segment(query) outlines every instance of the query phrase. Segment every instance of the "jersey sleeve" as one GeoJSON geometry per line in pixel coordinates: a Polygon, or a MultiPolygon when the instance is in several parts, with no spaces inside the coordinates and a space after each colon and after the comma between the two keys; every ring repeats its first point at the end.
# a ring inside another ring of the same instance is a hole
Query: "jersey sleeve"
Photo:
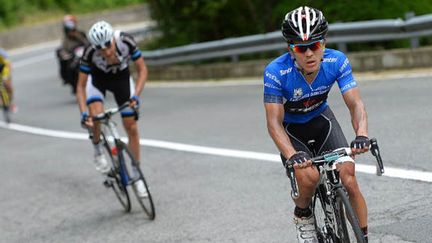
{"type": "Polygon", "coordinates": [[[357,84],[352,74],[352,69],[348,58],[342,53],[341,57],[340,57],[338,62],[337,79],[338,85],[342,94],[351,89],[357,87],[357,84]]]}
{"type": "Polygon", "coordinates": [[[89,74],[91,73],[91,59],[94,52],[94,50],[91,46],[87,46],[85,50],[84,51],[83,55],[80,60],[80,63],[79,70],[84,73],[89,74]]]}
{"type": "Polygon", "coordinates": [[[121,35],[122,40],[129,48],[129,54],[131,55],[131,59],[134,61],[138,59],[142,56],[142,54],[137,45],[137,44],[132,36],[133,35],[127,34],[129,33],[122,32],[121,35]]]}
{"type": "Polygon", "coordinates": [[[269,65],[265,70],[264,75],[264,103],[277,103],[282,104],[283,102],[283,97],[281,79],[280,73],[276,71],[275,68],[269,65]]]}

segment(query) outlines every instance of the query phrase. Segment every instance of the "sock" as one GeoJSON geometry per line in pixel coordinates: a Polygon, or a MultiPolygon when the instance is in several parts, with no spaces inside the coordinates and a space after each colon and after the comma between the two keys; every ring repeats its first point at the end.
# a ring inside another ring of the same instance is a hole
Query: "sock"
{"type": "Polygon", "coordinates": [[[366,226],[360,229],[362,230],[366,243],[367,241],[368,243],[368,227],[366,226]]]}
{"type": "Polygon", "coordinates": [[[294,211],[294,215],[299,218],[307,218],[311,216],[312,214],[312,212],[308,206],[306,209],[299,208],[301,207],[296,206],[294,211]]]}
{"type": "Polygon", "coordinates": [[[100,155],[101,155],[103,150],[103,146],[101,141],[97,142],[99,143],[93,143],[94,148],[95,156],[100,155]]]}
{"type": "Polygon", "coordinates": [[[137,166],[132,166],[133,170],[133,173],[134,177],[139,177],[140,175],[136,167],[137,166]]]}

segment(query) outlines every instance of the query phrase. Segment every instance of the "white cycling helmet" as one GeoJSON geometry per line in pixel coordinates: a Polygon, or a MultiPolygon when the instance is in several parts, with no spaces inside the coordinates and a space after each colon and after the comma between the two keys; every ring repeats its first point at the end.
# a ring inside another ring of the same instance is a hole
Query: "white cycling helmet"
{"type": "Polygon", "coordinates": [[[90,28],[90,29],[88,34],[90,42],[94,46],[98,49],[109,47],[111,44],[112,39],[114,31],[111,25],[105,21],[100,21],[96,23],[90,28]]]}

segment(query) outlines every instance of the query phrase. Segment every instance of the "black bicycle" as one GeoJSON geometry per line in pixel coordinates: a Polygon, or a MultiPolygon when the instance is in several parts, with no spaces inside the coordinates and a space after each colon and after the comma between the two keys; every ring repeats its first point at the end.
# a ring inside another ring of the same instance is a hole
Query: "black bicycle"
{"type": "MultiPolygon", "coordinates": [[[[311,205],[315,220],[315,228],[317,233],[317,237],[320,243],[346,243],[355,242],[364,243],[365,240],[356,215],[349,200],[349,196],[341,182],[336,168],[337,160],[342,157],[351,155],[351,148],[341,148],[317,157],[313,148],[313,141],[308,145],[311,147],[315,157],[311,159],[314,166],[316,166],[320,174],[320,180],[317,186],[311,205]]],[[[371,144],[370,150],[377,160],[377,168],[376,173],[379,177],[384,173],[384,169],[377,141],[374,137],[370,140],[371,144]]],[[[288,171],[290,178],[293,198],[298,198],[299,194],[298,187],[294,171],[293,164],[288,164],[288,171]]]]}
{"type": "MultiPolygon", "coordinates": [[[[105,186],[114,190],[116,196],[126,212],[130,212],[131,208],[131,203],[127,187],[133,184],[139,180],[142,180],[148,193],[147,197],[141,197],[135,187],[132,187],[140,205],[150,220],[154,220],[156,215],[154,205],[148,184],[145,179],[144,175],[137,162],[127,145],[127,144],[122,141],[116,127],[116,123],[111,119],[113,115],[128,107],[130,102],[128,102],[117,108],[108,109],[93,118],[93,121],[99,121],[101,125],[101,138],[105,149],[104,153],[106,157],[110,159],[112,163],[111,171],[108,173],[106,181],[104,183],[105,186]],[[139,175],[135,175],[137,171],[139,175]]],[[[91,139],[93,136],[89,129],[91,139]]]]}

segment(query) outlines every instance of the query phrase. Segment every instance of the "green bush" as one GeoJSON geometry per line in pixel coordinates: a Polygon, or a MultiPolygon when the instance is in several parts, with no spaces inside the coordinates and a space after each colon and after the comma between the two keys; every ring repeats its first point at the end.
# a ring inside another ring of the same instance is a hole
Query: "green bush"
{"type": "Polygon", "coordinates": [[[11,27],[21,23],[25,23],[27,21],[32,21],[32,15],[43,16],[46,12],[48,15],[53,12],[64,13],[86,13],[109,9],[140,3],[148,2],[145,0],[76,0],[72,1],[68,0],[1,0],[0,9],[0,28],[11,27]]]}

